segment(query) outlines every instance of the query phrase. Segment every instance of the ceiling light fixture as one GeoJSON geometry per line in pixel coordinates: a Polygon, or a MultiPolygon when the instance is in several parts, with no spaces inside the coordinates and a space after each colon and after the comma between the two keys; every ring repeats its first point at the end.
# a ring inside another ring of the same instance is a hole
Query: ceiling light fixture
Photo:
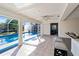
{"type": "Polygon", "coordinates": [[[46,15],[41,17],[46,20],[50,20],[52,18],[56,18],[60,17],[58,14],[58,16],[46,15]]]}

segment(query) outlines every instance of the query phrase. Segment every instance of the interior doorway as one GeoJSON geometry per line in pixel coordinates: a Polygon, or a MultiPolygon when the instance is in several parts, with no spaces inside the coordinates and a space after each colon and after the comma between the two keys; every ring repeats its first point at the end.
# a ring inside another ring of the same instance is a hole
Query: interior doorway
{"type": "Polygon", "coordinates": [[[51,23],[50,26],[50,35],[58,35],[58,23],[51,23]]]}

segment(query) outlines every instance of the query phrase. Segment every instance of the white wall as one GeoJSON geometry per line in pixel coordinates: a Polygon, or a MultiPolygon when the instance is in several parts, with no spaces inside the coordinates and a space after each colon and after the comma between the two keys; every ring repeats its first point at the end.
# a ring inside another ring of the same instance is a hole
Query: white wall
{"type": "Polygon", "coordinates": [[[62,37],[66,37],[68,36],[64,33],[69,32],[74,32],[79,33],[79,6],[66,20],[62,21],[59,22],[59,28],[60,26],[59,32],[59,36],[62,37]]]}
{"type": "Polygon", "coordinates": [[[57,20],[53,19],[55,20],[51,19],[53,20],[45,21],[41,24],[41,29],[42,35],[50,35],[50,23],[58,23],[58,20],[56,19],[57,20]]]}
{"type": "Polygon", "coordinates": [[[63,21],[59,23],[60,27],[59,32],[59,36],[62,37],[66,37],[68,36],[64,33],[69,32],[75,32],[79,33],[79,20],[74,19],[70,20],[72,19],[64,21],[63,21]]]}
{"type": "Polygon", "coordinates": [[[50,35],[50,24],[48,23],[44,23],[43,26],[43,32],[44,30],[43,34],[46,35],[50,35]]]}

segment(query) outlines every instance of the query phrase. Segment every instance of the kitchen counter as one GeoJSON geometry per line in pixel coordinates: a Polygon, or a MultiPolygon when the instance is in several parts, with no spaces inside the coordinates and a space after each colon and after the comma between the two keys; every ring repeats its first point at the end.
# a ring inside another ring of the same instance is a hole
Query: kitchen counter
{"type": "Polygon", "coordinates": [[[79,56],[79,36],[77,36],[73,33],[66,33],[69,37],[70,39],[71,37],[71,51],[74,56],[79,56]]]}
{"type": "Polygon", "coordinates": [[[79,36],[75,35],[77,34],[71,33],[66,33],[66,35],[67,35],[74,39],[79,39],[79,36]]]}

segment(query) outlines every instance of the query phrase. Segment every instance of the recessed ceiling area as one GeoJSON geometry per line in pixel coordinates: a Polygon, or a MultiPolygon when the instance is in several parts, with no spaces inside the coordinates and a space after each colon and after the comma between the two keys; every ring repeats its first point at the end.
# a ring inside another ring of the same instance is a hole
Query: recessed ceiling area
{"type": "Polygon", "coordinates": [[[42,21],[53,20],[51,21],[55,20],[59,20],[62,15],[64,12],[68,4],[69,3],[2,3],[1,2],[0,7],[7,9],[16,13],[22,14],[22,15],[31,17],[32,18],[39,21],[42,21]]]}
{"type": "MultiPolygon", "coordinates": [[[[66,5],[67,4],[63,4],[57,3],[58,4],[54,3],[38,3],[40,4],[35,4],[31,7],[30,5],[29,8],[25,8],[21,9],[21,12],[19,13],[23,13],[21,14],[27,15],[31,17],[41,21],[41,20],[43,17],[44,16],[49,16],[50,18],[50,15],[53,19],[54,17],[53,21],[55,18],[55,17],[60,16],[62,15],[60,14],[62,14],[64,9],[66,5]]],[[[58,18],[56,18],[56,19],[57,19],[58,18]]]]}

